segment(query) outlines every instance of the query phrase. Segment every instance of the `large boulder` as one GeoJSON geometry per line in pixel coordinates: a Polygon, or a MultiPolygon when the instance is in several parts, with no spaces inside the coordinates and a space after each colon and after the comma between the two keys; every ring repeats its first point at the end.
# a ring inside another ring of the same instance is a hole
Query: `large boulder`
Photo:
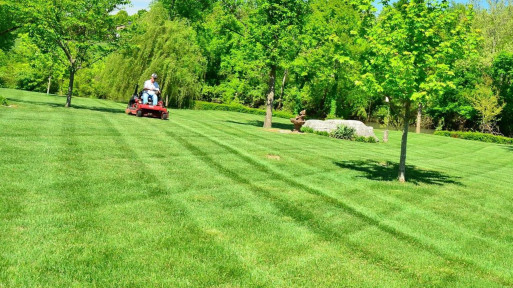
{"type": "Polygon", "coordinates": [[[341,125],[349,127],[355,129],[355,133],[357,136],[374,137],[377,141],[377,138],[374,132],[373,127],[366,126],[363,122],[355,120],[328,120],[324,121],[320,120],[307,120],[303,127],[308,127],[316,131],[324,131],[329,133],[336,129],[341,125]]]}

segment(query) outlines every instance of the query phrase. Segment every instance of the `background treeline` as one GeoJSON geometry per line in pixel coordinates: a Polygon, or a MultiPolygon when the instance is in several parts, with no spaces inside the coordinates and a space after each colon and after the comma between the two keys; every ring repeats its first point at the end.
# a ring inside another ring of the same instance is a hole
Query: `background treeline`
{"type": "MultiPolygon", "coordinates": [[[[340,0],[278,1],[194,0],[162,0],[154,2],[149,11],[129,16],[123,11],[111,16],[118,27],[119,48],[76,73],[74,95],[124,101],[130,97],[137,83],[141,85],[154,71],[160,75],[159,81],[172,107],[192,107],[194,99],[226,104],[240,104],[253,108],[264,108],[272,85],[274,96],[273,109],[291,113],[306,109],[311,117],[328,118],[338,117],[391,123],[400,127],[403,112],[386,102],[384,93],[370,89],[373,84],[364,82],[376,55],[371,30],[378,27],[382,18],[371,1],[340,0]],[[288,8],[284,13],[269,13],[274,4],[288,8]]],[[[415,107],[424,127],[452,130],[476,130],[513,136],[513,3],[508,0],[490,0],[486,9],[476,1],[473,6],[452,3],[449,9],[460,11],[478,36],[478,53],[450,63],[450,69],[454,79],[450,88],[415,107]]],[[[68,86],[69,71],[54,49],[41,50],[28,31],[21,30],[15,34],[5,32],[0,41],[0,86],[27,90],[65,94],[68,86]]],[[[0,17],[14,17],[7,4],[0,7],[0,17]]],[[[392,4],[398,9],[409,1],[401,0],[392,4]]],[[[457,29],[456,24],[446,30],[457,29]]]]}

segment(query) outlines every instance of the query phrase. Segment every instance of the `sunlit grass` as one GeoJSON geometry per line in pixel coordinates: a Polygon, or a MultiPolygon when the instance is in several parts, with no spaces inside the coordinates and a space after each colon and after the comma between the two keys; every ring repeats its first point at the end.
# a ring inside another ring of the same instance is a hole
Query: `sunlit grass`
{"type": "MultiPolygon", "coordinates": [[[[511,262],[513,258],[513,151],[511,147],[428,135],[411,135],[409,140],[407,184],[395,182],[401,134],[393,131],[390,143],[371,144],[338,140],[311,134],[286,134],[259,128],[263,117],[232,112],[172,110],[168,121],[123,115],[124,104],[100,100],[74,98],[70,109],[64,108],[65,98],[34,93],[0,89],[0,95],[6,96],[11,107],[0,107],[0,287],[299,287],[407,287],[500,287],[513,285],[511,262]]],[[[273,119],[279,129],[293,128],[283,119],[273,119]]]]}

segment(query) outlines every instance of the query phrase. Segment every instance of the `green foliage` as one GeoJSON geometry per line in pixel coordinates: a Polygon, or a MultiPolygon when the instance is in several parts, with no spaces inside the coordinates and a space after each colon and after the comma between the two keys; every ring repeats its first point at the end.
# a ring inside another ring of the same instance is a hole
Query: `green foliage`
{"type": "Polygon", "coordinates": [[[11,1],[0,1],[0,50],[7,51],[13,46],[18,32],[20,27],[24,20],[22,12],[18,9],[16,1],[9,0],[11,1]]]}
{"type": "Polygon", "coordinates": [[[363,136],[356,136],[355,138],[354,136],[354,141],[358,142],[369,143],[375,143],[379,142],[375,138],[371,136],[367,137],[363,136]]]}
{"type": "Polygon", "coordinates": [[[377,143],[378,141],[373,137],[357,136],[354,129],[343,125],[339,125],[337,129],[329,133],[325,131],[317,131],[309,127],[302,127],[300,132],[306,133],[310,133],[318,135],[323,136],[339,139],[348,140],[359,142],[368,143],[377,143]]]}
{"type": "Polygon", "coordinates": [[[494,90],[498,93],[501,102],[505,104],[503,112],[501,116],[501,120],[499,123],[501,132],[509,135],[513,135],[513,53],[509,53],[503,52],[504,53],[499,53],[492,63],[491,71],[490,75],[492,78],[494,90]]]}
{"type": "Polygon", "coordinates": [[[47,91],[49,76],[54,80],[51,83],[50,92],[54,93],[59,90],[58,81],[64,77],[65,71],[65,65],[55,59],[54,54],[42,51],[26,33],[22,33],[18,38],[9,53],[4,56],[6,58],[0,60],[5,65],[0,65],[0,82],[4,87],[20,89],[32,91],[45,92],[47,91]]]}
{"type": "Polygon", "coordinates": [[[0,95],[0,105],[3,106],[7,106],[9,105],[7,100],[4,96],[0,95]]]}
{"type": "Polygon", "coordinates": [[[30,33],[38,47],[44,51],[59,51],[58,58],[67,64],[69,75],[68,95],[65,107],[70,107],[73,90],[75,73],[79,70],[91,65],[105,57],[117,47],[118,39],[116,35],[116,23],[114,15],[109,14],[119,6],[130,2],[126,0],[99,0],[95,1],[83,0],[63,0],[57,1],[35,0],[29,0],[18,4],[18,8],[27,16],[28,20],[24,22],[24,26],[30,33]]]}
{"type": "Polygon", "coordinates": [[[355,129],[353,128],[342,125],[340,125],[328,135],[333,138],[348,140],[354,140],[355,136],[355,129]]]}
{"type": "Polygon", "coordinates": [[[312,128],[303,126],[302,128],[301,126],[301,132],[308,133],[314,133],[314,130],[312,128]]]}
{"type": "Polygon", "coordinates": [[[495,124],[498,116],[502,111],[505,105],[506,104],[500,104],[498,95],[493,92],[489,86],[480,85],[477,88],[470,96],[470,101],[473,107],[477,110],[481,117],[481,131],[491,133],[495,132],[495,124]]]}
{"type": "MultiPolygon", "coordinates": [[[[266,115],[266,111],[262,109],[249,108],[243,105],[239,104],[222,104],[200,101],[195,101],[193,108],[195,110],[213,110],[228,111],[244,113],[258,115],[266,115]]],[[[273,111],[273,116],[280,118],[290,119],[296,117],[294,115],[286,112],[278,111],[273,111]]]]}
{"type": "Polygon", "coordinates": [[[471,132],[449,131],[435,131],[434,135],[456,138],[492,143],[503,144],[513,145],[513,138],[509,138],[507,137],[490,134],[478,132],[471,132]]]}
{"type": "Polygon", "coordinates": [[[309,127],[307,127],[303,126],[302,128],[301,126],[301,132],[306,133],[310,133],[322,136],[329,137],[330,137],[330,133],[329,133],[325,131],[317,131],[309,127]]]}
{"type": "Polygon", "coordinates": [[[495,0],[491,1],[487,1],[487,8],[481,6],[480,3],[474,3],[475,7],[482,7],[476,10],[476,16],[475,27],[482,32],[484,43],[482,51],[483,59],[484,62],[489,63],[494,59],[496,55],[502,51],[513,52],[513,2],[510,0],[495,0]]]}
{"type": "MultiPolygon", "coordinates": [[[[241,124],[261,120],[261,116],[237,113],[238,123],[223,121],[233,117],[233,112],[173,110],[170,122],[124,115],[125,103],[77,98],[73,101],[82,108],[70,110],[57,107],[63,98],[24,91],[0,89],[19,109],[0,109],[0,252],[0,287],[188,287],[509,287],[513,282],[510,271],[513,248],[510,237],[513,233],[511,201],[512,147],[421,134],[409,139],[412,145],[423,149],[411,159],[411,183],[395,184],[397,144],[402,134],[391,130],[390,145],[368,145],[347,141],[337,141],[310,135],[284,135],[241,124]],[[266,155],[279,155],[282,160],[268,159],[266,155]]],[[[291,125],[287,119],[276,119],[276,124],[291,125]]]]}
{"type": "Polygon", "coordinates": [[[174,107],[192,107],[194,99],[199,96],[201,89],[200,77],[204,74],[205,61],[196,42],[196,35],[193,29],[184,20],[169,20],[168,12],[158,3],[137,22],[137,30],[129,41],[129,48],[113,54],[106,60],[105,68],[101,74],[102,83],[101,88],[106,98],[116,100],[129,100],[137,83],[142,91],[144,81],[149,79],[152,73],[157,73],[163,97],[169,96],[169,106],[174,107]]]}
{"type": "Polygon", "coordinates": [[[454,65],[457,60],[471,57],[477,55],[478,41],[478,33],[472,29],[473,12],[469,10],[461,10],[450,9],[447,1],[434,1],[404,1],[403,5],[390,6],[387,1],[382,1],[385,5],[376,24],[370,29],[367,37],[371,48],[372,56],[367,61],[366,69],[367,73],[362,76],[361,85],[368,91],[375,91],[381,95],[390,97],[391,105],[400,107],[404,126],[399,169],[399,181],[405,182],[405,174],[408,128],[411,119],[412,109],[419,104],[428,103],[433,96],[443,95],[447,90],[455,88],[454,81],[454,65]]]}

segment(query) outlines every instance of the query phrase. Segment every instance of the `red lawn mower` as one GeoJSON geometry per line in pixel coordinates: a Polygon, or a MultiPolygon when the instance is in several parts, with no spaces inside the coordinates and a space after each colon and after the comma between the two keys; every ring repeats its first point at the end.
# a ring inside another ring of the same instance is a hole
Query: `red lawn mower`
{"type": "Polygon", "coordinates": [[[156,105],[143,104],[142,97],[143,91],[138,92],[138,85],[137,85],[134,93],[130,99],[127,107],[125,111],[127,115],[135,115],[138,117],[147,117],[160,118],[163,120],[167,120],[169,117],[169,113],[167,109],[164,105],[159,93],[158,96],[158,104],[156,105]]]}

